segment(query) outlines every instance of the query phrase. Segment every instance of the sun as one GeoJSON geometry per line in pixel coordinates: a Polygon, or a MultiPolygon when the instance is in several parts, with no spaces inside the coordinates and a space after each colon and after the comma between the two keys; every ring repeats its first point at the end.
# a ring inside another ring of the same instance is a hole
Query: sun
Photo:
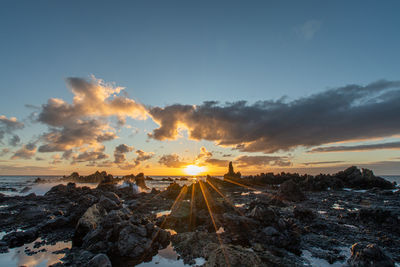
{"type": "Polygon", "coordinates": [[[196,165],[190,165],[186,166],[184,170],[188,175],[192,175],[194,176],[199,174],[205,171],[206,169],[205,167],[201,167],[196,165]]]}

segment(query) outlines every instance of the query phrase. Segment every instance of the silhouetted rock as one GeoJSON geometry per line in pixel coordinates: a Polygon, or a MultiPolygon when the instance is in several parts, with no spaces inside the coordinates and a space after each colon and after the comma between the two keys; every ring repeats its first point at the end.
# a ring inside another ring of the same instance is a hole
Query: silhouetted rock
{"type": "Polygon", "coordinates": [[[239,172],[235,173],[234,170],[232,162],[229,162],[228,173],[224,174],[224,179],[237,179],[241,178],[241,173],[239,172]]]}
{"type": "Polygon", "coordinates": [[[136,183],[137,186],[143,189],[147,190],[149,189],[146,185],[145,181],[145,177],[143,173],[138,173],[140,174],[136,175],[135,179],[136,183]]]}
{"type": "Polygon", "coordinates": [[[337,178],[341,179],[346,187],[357,189],[370,189],[375,187],[382,189],[393,189],[394,185],[390,182],[380,177],[375,176],[371,170],[367,169],[362,169],[362,171],[356,167],[352,166],[340,172],[335,175],[337,178]]]}
{"type": "Polygon", "coordinates": [[[85,176],[80,176],[77,172],[73,172],[71,175],[64,178],[62,180],[75,182],[84,183],[111,183],[115,182],[113,177],[111,174],[107,174],[107,172],[103,171],[102,172],[96,171],[95,173],[85,176]]]}

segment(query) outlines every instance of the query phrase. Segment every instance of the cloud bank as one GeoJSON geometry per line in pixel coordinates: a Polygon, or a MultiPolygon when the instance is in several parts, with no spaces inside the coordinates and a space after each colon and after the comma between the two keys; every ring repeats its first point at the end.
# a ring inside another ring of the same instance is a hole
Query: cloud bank
{"type": "Polygon", "coordinates": [[[350,85],[329,90],[289,102],[281,100],[273,101],[260,101],[250,105],[243,101],[221,105],[217,102],[206,102],[198,106],[177,104],[164,107],[156,107],[150,108],[149,112],[153,120],[161,126],[148,135],[155,140],[177,139],[179,127],[187,128],[190,139],[214,141],[219,145],[233,147],[243,152],[258,152],[271,153],[279,151],[287,151],[300,146],[307,147],[317,146],[328,143],[358,139],[364,139],[393,136],[400,133],[400,125],[397,120],[400,113],[400,82],[382,80],[364,86],[358,85],[350,85]]]}
{"type": "Polygon", "coordinates": [[[371,150],[390,149],[400,149],[400,142],[387,142],[389,143],[369,144],[364,145],[346,146],[335,146],[323,147],[315,148],[309,151],[310,153],[323,152],[340,152],[361,151],[371,150]]]}

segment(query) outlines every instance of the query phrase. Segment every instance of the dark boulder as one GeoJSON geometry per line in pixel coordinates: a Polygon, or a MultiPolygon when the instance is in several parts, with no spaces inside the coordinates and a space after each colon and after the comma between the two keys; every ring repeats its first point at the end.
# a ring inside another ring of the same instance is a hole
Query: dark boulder
{"type": "Polygon", "coordinates": [[[146,185],[145,181],[145,177],[143,173],[138,173],[140,174],[136,175],[135,180],[136,185],[141,188],[146,190],[150,190],[149,189],[146,185]]]}
{"type": "Polygon", "coordinates": [[[285,181],[287,182],[282,183],[278,191],[277,198],[289,201],[297,202],[301,201],[306,200],[306,198],[302,191],[300,189],[298,184],[291,180],[285,181]]]}
{"type": "Polygon", "coordinates": [[[73,244],[77,246],[79,246],[82,244],[82,240],[84,236],[92,230],[96,229],[100,223],[102,219],[106,214],[106,211],[98,204],[94,204],[93,206],[89,207],[79,220],[76,226],[73,239],[73,244]]]}
{"type": "Polygon", "coordinates": [[[351,257],[347,262],[348,266],[357,267],[372,267],[376,266],[385,267],[393,267],[395,266],[394,262],[380,247],[375,244],[369,244],[355,243],[351,248],[351,257]]]}
{"type": "Polygon", "coordinates": [[[390,182],[380,177],[375,176],[371,170],[367,169],[362,169],[362,171],[355,166],[352,166],[340,172],[335,175],[337,178],[341,179],[346,187],[358,189],[370,189],[376,187],[382,189],[393,189],[394,185],[390,182]]]}
{"type": "Polygon", "coordinates": [[[313,212],[312,210],[305,208],[297,206],[295,206],[293,211],[294,215],[294,217],[302,221],[309,221],[313,220],[316,216],[313,212]]]}
{"type": "Polygon", "coordinates": [[[170,199],[176,199],[180,193],[182,189],[182,188],[178,183],[174,182],[170,184],[166,190],[161,193],[161,196],[170,199]]]}
{"type": "Polygon", "coordinates": [[[23,231],[11,232],[3,237],[2,241],[6,242],[10,248],[18,247],[23,245],[29,243],[33,242],[38,236],[39,235],[38,230],[36,227],[23,231]]]}
{"type": "Polygon", "coordinates": [[[112,267],[111,261],[110,260],[106,254],[104,254],[100,253],[95,256],[88,262],[88,266],[93,267],[112,267]]]}
{"type": "Polygon", "coordinates": [[[100,198],[99,202],[98,204],[108,212],[109,211],[118,209],[121,205],[122,204],[118,204],[112,200],[108,198],[103,195],[100,198]]]}

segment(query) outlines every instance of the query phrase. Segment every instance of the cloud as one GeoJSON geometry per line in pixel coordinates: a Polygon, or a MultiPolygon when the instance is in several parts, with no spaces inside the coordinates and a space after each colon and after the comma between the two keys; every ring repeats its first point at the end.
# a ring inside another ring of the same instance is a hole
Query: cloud
{"type": "Polygon", "coordinates": [[[36,145],[33,143],[29,143],[25,145],[23,145],[21,149],[17,150],[11,158],[12,159],[29,159],[36,154],[36,145]]]}
{"type": "Polygon", "coordinates": [[[42,105],[40,111],[37,116],[37,121],[49,126],[49,131],[41,136],[40,140],[42,144],[39,148],[39,152],[60,152],[72,150],[92,149],[97,150],[101,147],[103,142],[109,141],[117,138],[115,131],[110,125],[109,117],[112,116],[116,117],[119,125],[124,124],[127,116],[136,119],[145,119],[147,116],[146,108],[141,104],[129,98],[121,93],[124,88],[115,86],[102,80],[92,76],[90,80],[79,78],[67,78],[66,81],[74,96],[71,104],[57,98],[50,98],[46,104],[42,105]]]}
{"type": "Polygon", "coordinates": [[[114,162],[110,160],[106,160],[102,162],[96,164],[97,167],[112,167],[114,163],[112,163],[114,162]]]}
{"type": "Polygon", "coordinates": [[[205,159],[205,158],[209,158],[213,156],[213,154],[207,150],[203,145],[200,149],[200,152],[196,158],[196,161],[201,161],[205,159]]]}
{"type": "Polygon", "coordinates": [[[141,163],[150,159],[154,156],[154,153],[152,152],[145,152],[141,150],[136,150],[137,157],[135,158],[134,162],[136,167],[140,165],[141,163]]]}
{"type": "Polygon", "coordinates": [[[343,163],[346,161],[320,161],[318,162],[306,162],[301,164],[308,166],[309,165],[319,165],[332,164],[339,163],[343,163]]]}
{"type": "Polygon", "coordinates": [[[306,40],[310,40],[313,39],[314,35],[321,29],[322,23],[321,21],[317,20],[310,20],[308,21],[307,21],[303,24],[295,28],[295,33],[296,31],[297,35],[306,40]]]}
{"type": "MultiPolygon", "coordinates": [[[[14,131],[19,130],[24,128],[24,124],[21,122],[20,122],[14,117],[7,118],[6,116],[2,115],[0,115],[0,143],[6,134],[11,135],[14,131]]],[[[15,135],[14,134],[13,138],[16,136],[19,140],[19,137],[15,135]]],[[[12,142],[13,139],[12,138],[10,142],[12,142]]]]}
{"type": "Polygon", "coordinates": [[[153,120],[161,126],[154,130],[148,137],[159,140],[178,139],[178,128],[182,127],[188,129],[189,139],[215,141],[217,145],[233,147],[243,152],[259,152],[270,153],[282,150],[287,151],[300,146],[311,147],[334,142],[392,136],[400,133],[400,125],[397,118],[400,113],[400,82],[382,80],[364,86],[358,85],[349,85],[329,90],[289,102],[283,100],[271,101],[260,101],[250,105],[243,101],[221,105],[216,102],[205,102],[201,105],[197,106],[176,104],[162,108],[153,106],[149,111],[153,120]]]}
{"type": "Polygon", "coordinates": [[[0,157],[1,157],[9,153],[10,151],[11,150],[7,148],[3,148],[0,152],[0,157]]]}
{"type": "Polygon", "coordinates": [[[62,158],[68,160],[70,159],[73,154],[73,151],[71,150],[67,150],[62,154],[62,158]]]}
{"type": "Polygon", "coordinates": [[[72,160],[71,164],[73,164],[83,162],[94,162],[108,158],[108,155],[104,153],[102,152],[104,151],[85,151],[85,152],[75,155],[72,156],[72,160]]]}
{"type": "Polygon", "coordinates": [[[53,161],[49,162],[50,164],[55,165],[56,165],[62,162],[61,157],[61,155],[57,154],[56,154],[52,156],[53,161]]]}
{"type": "Polygon", "coordinates": [[[49,99],[48,103],[43,106],[38,118],[39,121],[52,126],[64,126],[65,121],[72,121],[82,117],[83,116],[118,116],[119,119],[128,117],[145,119],[147,113],[144,106],[127,97],[118,95],[124,88],[120,87],[116,87],[92,76],[91,80],[87,80],[82,78],[76,78],[74,77],[66,79],[67,84],[70,88],[74,96],[72,104],[67,103],[61,99],[53,98],[49,99]]]}
{"type": "Polygon", "coordinates": [[[125,162],[125,160],[118,165],[119,168],[124,170],[128,170],[139,167],[142,163],[152,158],[153,158],[154,154],[153,152],[145,152],[141,150],[136,150],[137,157],[132,161],[134,162],[125,162]]]}
{"type": "Polygon", "coordinates": [[[289,161],[287,157],[271,156],[250,156],[244,155],[237,158],[236,158],[234,162],[239,166],[237,167],[248,167],[273,166],[277,166],[282,167],[291,166],[291,162],[289,161]]]}
{"type": "Polygon", "coordinates": [[[315,148],[307,152],[313,153],[324,152],[339,152],[360,151],[372,150],[389,149],[400,149],[400,142],[387,142],[389,143],[368,144],[363,145],[345,146],[335,146],[323,147],[315,148]]]}
{"type": "Polygon", "coordinates": [[[11,133],[12,131],[24,128],[24,124],[21,122],[20,122],[14,117],[7,118],[6,116],[2,115],[0,115],[0,125],[1,129],[7,132],[7,133],[11,133]]]}
{"type": "Polygon", "coordinates": [[[133,146],[129,146],[125,144],[121,144],[116,147],[115,146],[114,155],[114,163],[120,164],[126,161],[126,157],[125,154],[131,152],[134,148],[133,146]]]}
{"type": "Polygon", "coordinates": [[[184,166],[188,165],[188,163],[183,161],[181,161],[180,157],[176,154],[172,154],[168,155],[164,155],[159,159],[158,163],[167,167],[176,168],[180,168],[184,166]]]}
{"type": "MultiPolygon", "coordinates": [[[[243,155],[234,159],[233,161],[239,168],[256,167],[274,166],[285,167],[292,165],[287,157],[273,156],[253,156],[243,155]]],[[[227,167],[229,163],[229,160],[224,160],[213,158],[209,158],[205,160],[205,163],[220,167],[227,167]]]]}
{"type": "Polygon", "coordinates": [[[44,144],[39,147],[39,152],[61,152],[66,151],[86,145],[89,147],[96,148],[101,147],[101,141],[110,140],[111,136],[116,136],[111,133],[105,131],[108,129],[107,123],[101,120],[93,119],[88,120],[81,120],[66,122],[62,128],[51,128],[50,131],[42,135],[40,139],[44,144]]]}
{"type": "Polygon", "coordinates": [[[17,146],[20,141],[20,140],[19,136],[15,135],[13,135],[13,136],[9,141],[9,145],[14,146],[14,147],[17,146]]]}
{"type": "Polygon", "coordinates": [[[210,158],[205,160],[205,163],[216,166],[221,167],[227,167],[229,163],[229,161],[227,160],[223,160],[214,158],[210,158]]]}

